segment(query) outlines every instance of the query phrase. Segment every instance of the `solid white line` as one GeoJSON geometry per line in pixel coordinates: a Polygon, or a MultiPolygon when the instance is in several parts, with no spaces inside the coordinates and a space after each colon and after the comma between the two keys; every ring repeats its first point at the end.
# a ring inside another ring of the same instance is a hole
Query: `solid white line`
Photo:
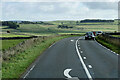
{"type": "Polygon", "coordinates": [[[54,45],[56,44],[54,43],[48,48],[50,48],[54,45]]]}
{"type": "Polygon", "coordinates": [[[32,69],[36,66],[34,64],[32,67],[23,78],[26,78],[30,72],[32,70],[34,70],[32,69]]]}
{"type": "Polygon", "coordinates": [[[91,75],[86,66],[79,52],[77,45],[77,43],[79,39],[77,40],[76,41],[76,50],[80,60],[84,69],[86,73],[88,78],[90,79],[88,80],[93,80],[91,75]]]}
{"type": "Polygon", "coordinates": [[[34,64],[30,70],[34,70],[33,69],[35,66],[34,64]]]}
{"type": "Polygon", "coordinates": [[[64,71],[64,76],[66,76],[68,78],[72,78],[69,74],[69,72],[73,69],[67,69],[65,70],[64,71]]]}
{"type": "Polygon", "coordinates": [[[24,77],[25,79],[26,77],[30,72],[30,69],[24,77]]]}

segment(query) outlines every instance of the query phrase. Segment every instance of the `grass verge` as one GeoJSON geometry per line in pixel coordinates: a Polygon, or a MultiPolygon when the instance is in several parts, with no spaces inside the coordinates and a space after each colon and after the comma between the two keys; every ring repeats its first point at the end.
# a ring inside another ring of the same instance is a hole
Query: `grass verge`
{"type": "Polygon", "coordinates": [[[113,44],[98,37],[96,37],[96,40],[101,44],[115,52],[119,54],[120,54],[120,50],[119,52],[120,48],[120,47],[113,44]]]}
{"type": "Polygon", "coordinates": [[[3,80],[5,78],[19,78],[22,73],[27,69],[30,64],[34,62],[35,59],[39,56],[40,56],[41,52],[42,54],[44,50],[45,51],[49,46],[55,42],[64,38],[70,37],[72,36],[76,36],[74,35],[65,35],[67,36],[63,36],[48,38],[45,40],[41,42],[39,42],[33,46],[29,48],[23,52],[19,54],[17,54],[9,60],[7,61],[3,61],[2,68],[2,76],[3,80]]]}

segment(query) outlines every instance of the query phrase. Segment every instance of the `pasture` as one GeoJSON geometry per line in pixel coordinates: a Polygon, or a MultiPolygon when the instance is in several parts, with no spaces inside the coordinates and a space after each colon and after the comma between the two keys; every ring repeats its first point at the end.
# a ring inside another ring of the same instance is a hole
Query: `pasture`
{"type": "MultiPolygon", "coordinates": [[[[27,39],[17,39],[15,40],[0,40],[1,43],[2,41],[2,50],[8,49],[15,46],[21,42],[27,39]]],[[[1,50],[1,49],[0,48],[0,50],[1,50]]]]}
{"type": "MultiPolygon", "coordinates": [[[[20,27],[16,29],[10,29],[6,27],[8,26],[2,27],[2,30],[3,36],[7,36],[5,33],[8,31],[12,32],[11,33],[11,36],[15,36],[13,35],[12,34],[25,34],[22,36],[28,35],[32,35],[47,36],[53,35],[64,34],[72,34],[70,33],[75,34],[82,34],[89,31],[98,31],[109,32],[113,32],[118,31],[118,25],[116,25],[112,23],[86,23],[76,24],[76,22],[74,21],[51,21],[47,23],[54,24],[52,25],[36,24],[20,24],[20,27]],[[58,25],[62,25],[60,24],[66,25],[74,28],[66,28],[68,29],[64,28],[58,28],[58,25]]],[[[10,34],[7,35],[9,36],[10,34]]],[[[19,35],[14,35],[17,36],[19,35]]]]}

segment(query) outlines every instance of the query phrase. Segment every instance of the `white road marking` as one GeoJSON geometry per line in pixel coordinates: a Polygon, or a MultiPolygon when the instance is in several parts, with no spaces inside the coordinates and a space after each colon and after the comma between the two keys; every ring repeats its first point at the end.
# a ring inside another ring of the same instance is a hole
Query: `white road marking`
{"type": "Polygon", "coordinates": [[[75,40],[70,40],[73,42],[75,40]]]}
{"type": "Polygon", "coordinates": [[[95,40],[95,42],[104,48],[112,52],[113,54],[118,55],[120,55],[115,52],[109,49],[101,44],[95,40]]]}
{"type": "Polygon", "coordinates": [[[80,46],[79,49],[81,49],[80,46]]]}
{"type": "Polygon", "coordinates": [[[90,79],[88,80],[93,80],[91,75],[86,66],[79,52],[77,45],[77,43],[79,39],[77,40],[76,41],[76,50],[80,60],[84,69],[86,73],[88,78],[90,79]]]}
{"type": "Polygon", "coordinates": [[[86,57],[82,57],[85,59],[86,59],[86,57]]]}
{"type": "Polygon", "coordinates": [[[83,53],[83,51],[80,52],[83,53]]]}
{"type": "Polygon", "coordinates": [[[68,78],[72,78],[69,74],[69,72],[73,69],[67,69],[65,70],[64,71],[64,76],[66,76],[68,78]]]}
{"type": "Polygon", "coordinates": [[[78,46],[80,46],[79,44],[78,46]]]}
{"type": "Polygon", "coordinates": [[[32,67],[23,78],[26,78],[30,72],[32,70],[34,70],[32,69],[36,66],[34,64],[32,67]]]}
{"type": "Polygon", "coordinates": [[[67,78],[67,80],[79,80],[79,78],[78,77],[75,77],[71,78],[67,78]]]}
{"type": "Polygon", "coordinates": [[[92,68],[92,66],[90,65],[87,66],[90,68],[92,68]]]}
{"type": "Polygon", "coordinates": [[[25,79],[26,77],[30,72],[30,69],[24,77],[25,79]]]}
{"type": "Polygon", "coordinates": [[[29,70],[34,70],[32,69],[36,66],[34,64],[33,67],[29,70]]]}
{"type": "Polygon", "coordinates": [[[48,48],[50,48],[54,45],[56,44],[54,43],[48,48]]]}

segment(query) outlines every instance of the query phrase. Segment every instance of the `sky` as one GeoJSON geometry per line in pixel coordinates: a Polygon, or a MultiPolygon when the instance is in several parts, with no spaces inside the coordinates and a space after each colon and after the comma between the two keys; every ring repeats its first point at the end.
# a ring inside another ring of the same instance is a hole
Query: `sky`
{"type": "Polygon", "coordinates": [[[113,2],[106,2],[96,2],[98,1],[82,2],[83,1],[79,2],[80,1],[73,2],[69,0],[68,2],[57,1],[55,2],[49,2],[51,1],[43,2],[42,0],[38,2],[34,2],[32,1],[26,2],[28,1],[24,0],[20,2],[13,0],[8,0],[10,1],[4,0],[0,6],[2,15],[0,16],[2,17],[1,20],[21,20],[38,21],[46,21],[63,20],[75,20],[92,19],[117,19],[118,17],[118,2],[116,0],[113,2]]]}

